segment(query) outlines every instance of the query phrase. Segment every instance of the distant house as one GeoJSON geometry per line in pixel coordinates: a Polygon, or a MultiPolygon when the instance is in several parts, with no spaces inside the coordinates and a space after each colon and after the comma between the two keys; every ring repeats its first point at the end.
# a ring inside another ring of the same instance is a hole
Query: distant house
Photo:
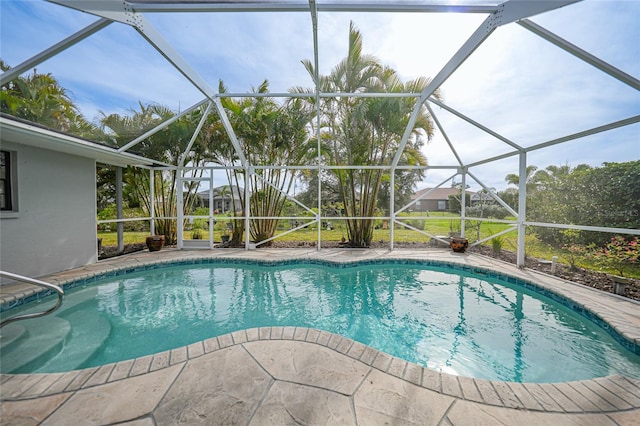
{"type": "MultiPolygon", "coordinates": [[[[224,213],[232,209],[235,203],[236,209],[241,209],[240,202],[241,199],[239,193],[244,193],[244,188],[233,185],[224,185],[219,187],[213,188],[213,204],[212,208],[220,213],[224,213]]],[[[200,205],[203,207],[209,207],[210,192],[208,189],[197,193],[197,194],[200,199],[200,205]]]]}
{"type": "MultiPolygon", "coordinates": [[[[445,187],[441,188],[425,188],[413,193],[412,200],[416,200],[412,210],[417,212],[436,211],[449,211],[450,207],[449,202],[449,197],[458,194],[459,190],[458,188],[445,187]]],[[[467,194],[474,195],[475,193],[467,191],[467,194]]]]}
{"type": "Polygon", "coordinates": [[[416,200],[413,210],[418,212],[433,211],[449,211],[449,196],[458,194],[458,188],[448,188],[425,188],[414,193],[411,200],[416,200]]]}

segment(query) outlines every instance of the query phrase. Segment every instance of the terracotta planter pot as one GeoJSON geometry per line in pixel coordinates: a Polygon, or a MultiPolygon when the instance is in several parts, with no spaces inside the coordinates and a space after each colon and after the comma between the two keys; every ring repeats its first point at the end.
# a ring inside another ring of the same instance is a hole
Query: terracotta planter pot
{"type": "Polygon", "coordinates": [[[165,236],[163,235],[153,235],[155,236],[150,236],[146,238],[146,245],[148,248],[150,252],[155,251],[159,251],[163,247],[165,240],[165,236]]]}
{"type": "Polygon", "coordinates": [[[464,253],[468,247],[469,244],[467,239],[465,238],[459,238],[453,237],[455,238],[451,238],[450,245],[451,249],[455,252],[462,253],[464,253]]]}

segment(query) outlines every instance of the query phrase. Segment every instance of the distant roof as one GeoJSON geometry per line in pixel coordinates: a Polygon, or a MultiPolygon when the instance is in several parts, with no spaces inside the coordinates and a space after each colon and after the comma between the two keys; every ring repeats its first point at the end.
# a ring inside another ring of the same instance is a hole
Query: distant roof
{"type": "MultiPolygon", "coordinates": [[[[422,200],[448,200],[450,195],[457,195],[459,191],[459,188],[444,187],[442,188],[425,188],[418,191],[413,194],[412,197],[413,200],[420,198],[422,200]],[[421,196],[428,192],[430,193],[421,198],[421,196]]],[[[466,191],[467,194],[476,194],[470,191],[466,191]]]]}
{"type": "MultiPolygon", "coordinates": [[[[223,185],[221,186],[213,188],[213,192],[214,198],[219,197],[224,193],[226,197],[230,196],[232,192],[235,199],[240,199],[239,193],[244,193],[244,188],[233,185],[229,186],[230,185],[223,185]]],[[[207,190],[200,191],[196,194],[205,200],[209,200],[209,189],[205,189],[207,190]]]]}

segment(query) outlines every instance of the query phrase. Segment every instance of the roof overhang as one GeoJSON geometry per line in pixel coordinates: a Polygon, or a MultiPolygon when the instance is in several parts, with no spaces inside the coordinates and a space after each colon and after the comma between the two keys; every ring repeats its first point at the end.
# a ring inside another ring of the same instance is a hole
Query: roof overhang
{"type": "Polygon", "coordinates": [[[0,120],[0,138],[3,142],[7,142],[39,148],[95,160],[101,163],[119,166],[154,166],[154,162],[149,159],[133,154],[118,151],[112,148],[79,138],[27,123],[2,116],[0,120]]]}

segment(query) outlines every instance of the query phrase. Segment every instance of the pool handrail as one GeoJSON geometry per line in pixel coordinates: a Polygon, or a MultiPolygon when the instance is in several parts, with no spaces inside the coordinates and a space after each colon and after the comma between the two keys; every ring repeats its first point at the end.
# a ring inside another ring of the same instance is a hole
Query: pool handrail
{"type": "Polygon", "coordinates": [[[47,288],[56,292],[58,297],[56,304],[46,311],[26,314],[18,315],[8,318],[0,322],[0,328],[7,324],[20,320],[41,317],[53,312],[62,304],[64,294],[64,290],[60,286],[35,279],[4,271],[0,271],[0,277],[4,277],[30,284],[47,288]]]}

